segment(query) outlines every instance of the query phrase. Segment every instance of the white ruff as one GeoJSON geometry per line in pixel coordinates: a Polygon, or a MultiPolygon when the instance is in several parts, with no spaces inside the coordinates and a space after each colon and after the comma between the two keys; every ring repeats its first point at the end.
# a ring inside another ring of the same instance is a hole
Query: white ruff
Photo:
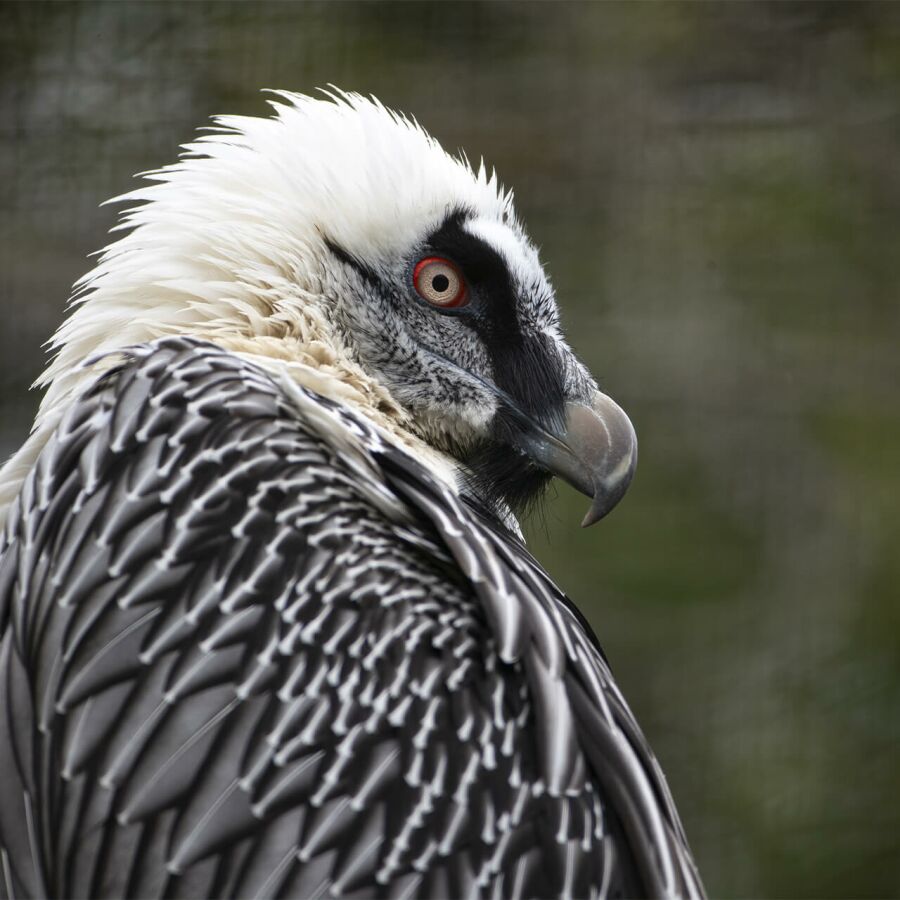
{"type": "Polygon", "coordinates": [[[454,462],[411,434],[409,417],[386,389],[358,365],[326,314],[338,282],[334,258],[325,245],[326,238],[366,261],[390,258],[438,226],[450,210],[467,206],[488,222],[515,222],[511,198],[482,164],[476,173],[465,160],[451,157],[413,121],[385,109],[379,102],[351,94],[333,94],[322,100],[279,91],[273,118],[221,116],[209,133],[188,144],[178,163],[144,175],[147,184],[115,200],[131,203],[116,229],[128,232],[104,250],[95,269],[76,284],[72,312],[50,343],[56,355],[36,385],[47,389],[30,438],[0,472],[0,520],[68,403],[97,372],[79,366],[87,357],[172,334],[190,334],[246,354],[326,396],[352,404],[449,480],[454,480],[454,462]]]}

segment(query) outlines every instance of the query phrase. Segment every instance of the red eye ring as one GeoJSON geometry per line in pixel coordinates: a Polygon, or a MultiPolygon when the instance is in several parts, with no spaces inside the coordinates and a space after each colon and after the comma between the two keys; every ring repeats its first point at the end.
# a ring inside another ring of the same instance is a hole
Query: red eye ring
{"type": "Polygon", "coordinates": [[[418,294],[429,303],[440,308],[460,308],[468,303],[466,282],[459,268],[448,259],[433,256],[424,258],[417,263],[413,272],[413,284],[418,294]]]}

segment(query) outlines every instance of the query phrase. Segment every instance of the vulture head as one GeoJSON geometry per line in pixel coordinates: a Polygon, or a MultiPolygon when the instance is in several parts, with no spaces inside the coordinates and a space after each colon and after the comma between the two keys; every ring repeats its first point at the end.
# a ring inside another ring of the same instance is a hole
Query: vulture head
{"type": "Polygon", "coordinates": [[[501,514],[522,508],[557,474],[593,499],[584,525],[605,516],[626,490],[636,463],[636,437],[626,414],[602,392],[563,338],[554,293],[537,254],[494,174],[449,155],[416,123],[356,94],[335,94],[319,99],[279,92],[271,118],[222,117],[172,165],[146,175],[142,186],[121,198],[130,204],[119,227],[127,233],[104,251],[96,268],[77,285],[73,312],[54,338],[56,356],[40,382],[49,387],[41,415],[50,418],[85,376],[83,359],[176,332],[205,338],[287,372],[302,384],[355,406],[501,514]]]}

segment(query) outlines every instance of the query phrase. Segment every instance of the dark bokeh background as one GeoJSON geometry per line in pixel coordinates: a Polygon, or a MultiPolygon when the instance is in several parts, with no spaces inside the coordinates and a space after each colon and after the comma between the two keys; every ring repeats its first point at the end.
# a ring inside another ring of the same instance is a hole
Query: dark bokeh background
{"type": "Polygon", "coordinates": [[[606,388],[630,411],[639,431],[642,455],[636,482],[619,511],[589,532],[577,528],[586,501],[563,489],[532,529],[534,550],[594,622],[626,692],[667,771],[708,888],[716,896],[896,895],[900,890],[900,85],[900,4],[594,4],[7,3],[0,6],[0,448],[5,455],[23,438],[37,399],[25,391],[44,363],[40,346],[60,320],[69,284],[89,266],[85,255],[103,245],[115,212],[99,202],[130,188],[132,173],[166,163],[211,113],[265,113],[262,86],[308,91],[327,83],[378,95],[386,104],[414,113],[447,147],[484,155],[517,191],[519,206],[551,269],[572,341],[606,388]]]}

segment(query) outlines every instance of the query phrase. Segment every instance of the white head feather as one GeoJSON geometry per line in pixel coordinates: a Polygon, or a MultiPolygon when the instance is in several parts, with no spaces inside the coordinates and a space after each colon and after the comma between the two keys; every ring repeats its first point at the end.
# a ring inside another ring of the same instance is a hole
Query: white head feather
{"type": "MultiPolygon", "coordinates": [[[[71,313],[49,344],[56,355],[36,384],[47,389],[30,439],[0,473],[0,507],[12,496],[67,404],[96,371],[80,365],[89,357],[174,333],[205,337],[271,366],[289,370],[292,377],[318,391],[358,405],[382,425],[408,439],[406,415],[387,390],[352,360],[321,307],[335,261],[323,249],[324,235],[363,259],[387,258],[439,225],[450,209],[462,205],[477,212],[477,225],[487,238],[518,227],[509,194],[482,163],[476,172],[463,157],[453,158],[415,122],[357,94],[334,92],[320,99],[288,92],[275,92],[273,118],[223,116],[201,137],[185,146],[177,163],[143,174],[145,184],[109,202],[131,203],[114,230],[127,232],[101,252],[96,267],[76,283],[71,313]]],[[[430,449],[411,437],[414,449],[428,456],[430,449]]]]}
{"type": "Polygon", "coordinates": [[[364,259],[388,258],[440,223],[450,207],[463,202],[487,221],[514,221],[511,198],[483,165],[474,172],[464,158],[452,158],[414,121],[386,109],[378,102],[353,94],[330,95],[326,100],[279,91],[273,118],[220,116],[211,132],[186,145],[180,161],[144,175],[148,184],[111,201],[141,204],[128,209],[116,229],[129,232],[104,250],[95,269],[78,282],[71,315],[50,344],[58,354],[37,384],[52,387],[87,355],[132,344],[175,330],[216,338],[229,334],[262,337],[290,333],[296,315],[320,299],[327,276],[322,234],[364,259]]]}

